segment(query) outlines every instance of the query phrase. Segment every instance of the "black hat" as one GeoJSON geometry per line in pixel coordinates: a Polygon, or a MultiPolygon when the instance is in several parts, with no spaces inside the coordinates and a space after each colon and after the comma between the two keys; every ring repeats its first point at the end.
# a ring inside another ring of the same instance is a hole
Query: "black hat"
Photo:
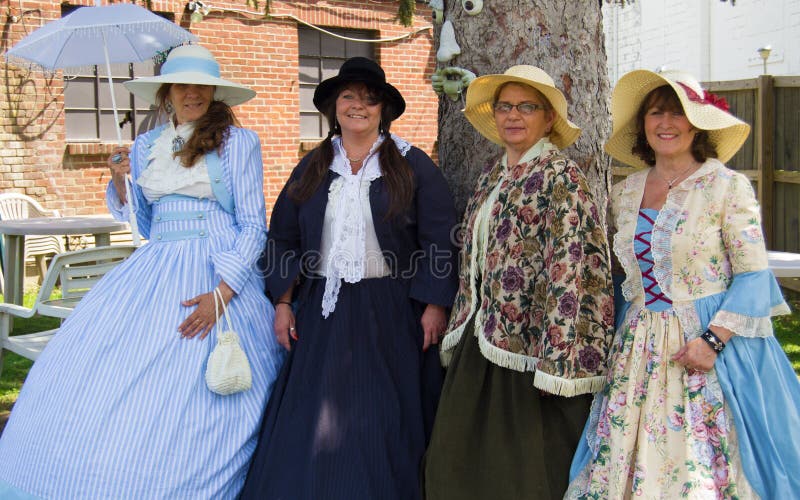
{"type": "Polygon", "coordinates": [[[322,81],[317,87],[314,94],[313,103],[318,110],[322,111],[321,106],[335,91],[345,84],[356,82],[362,82],[368,86],[384,90],[393,107],[394,113],[392,120],[396,119],[405,111],[405,102],[399,91],[393,86],[387,83],[383,69],[376,62],[364,57],[354,57],[345,61],[341,67],[337,76],[322,81]]]}

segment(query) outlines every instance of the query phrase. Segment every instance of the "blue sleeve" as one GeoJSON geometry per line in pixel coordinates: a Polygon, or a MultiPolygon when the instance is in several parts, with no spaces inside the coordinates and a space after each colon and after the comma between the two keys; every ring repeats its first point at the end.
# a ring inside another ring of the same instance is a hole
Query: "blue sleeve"
{"type": "Polygon", "coordinates": [[[130,159],[132,180],[131,184],[133,205],[130,200],[123,206],[119,200],[119,195],[112,181],[109,182],[106,192],[106,202],[110,213],[116,220],[129,221],[131,206],[135,207],[136,218],[139,232],[143,238],[148,239],[151,225],[151,206],[136,181],[147,166],[149,150],[147,146],[150,142],[150,135],[156,131],[151,131],[145,134],[138,136],[131,148],[130,159]]]}
{"type": "Polygon", "coordinates": [[[457,221],[454,203],[445,179],[441,171],[423,151],[413,147],[406,157],[415,172],[415,199],[417,218],[417,239],[419,256],[413,261],[416,268],[410,286],[409,297],[426,304],[435,304],[447,307],[452,306],[458,286],[457,277],[457,260],[458,256],[453,239],[457,221]]]}
{"type": "Polygon", "coordinates": [[[290,184],[301,177],[305,165],[309,156],[307,156],[294,170],[278,197],[272,211],[266,251],[266,269],[265,278],[267,293],[273,301],[282,296],[292,285],[300,275],[302,255],[301,229],[299,222],[299,206],[289,197],[288,190],[290,184]]]}
{"type": "Polygon", "coordinates": [[[230,184],[235,206],[234,214],[239,229],[239,233],[232,248],[210,255],[216,271],[221,277],[235,292],[239,293],[247,281],[256,275],[256,264],[263,250],[266,239],[266,215],[263,188],[263,167],[260,143],[257,134],[247,129],[232,128],[223,148],[221,160],[230,184]]]}

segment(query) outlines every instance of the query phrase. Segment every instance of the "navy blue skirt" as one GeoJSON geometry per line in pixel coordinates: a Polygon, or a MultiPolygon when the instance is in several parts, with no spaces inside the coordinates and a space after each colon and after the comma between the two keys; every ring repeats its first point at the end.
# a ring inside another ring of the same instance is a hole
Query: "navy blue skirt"
{"type": "Polygon", "coordinates": [[[420,465],[430,434],[443,376],[436,346],[422,352],[423,333],[419,321],[425,305],[409,299],[407,282],[387,277],[363,280],[355,284],[342,283],[335,310],[326,320],[320,313],[325,279],[306,280],[301,288],[296,323],[299,339],[294,345],[278,379],[267,407],[259,441],[241,498],[286,500],[357,499],[413,500],[421,497],[419,475],[420,465]]]}

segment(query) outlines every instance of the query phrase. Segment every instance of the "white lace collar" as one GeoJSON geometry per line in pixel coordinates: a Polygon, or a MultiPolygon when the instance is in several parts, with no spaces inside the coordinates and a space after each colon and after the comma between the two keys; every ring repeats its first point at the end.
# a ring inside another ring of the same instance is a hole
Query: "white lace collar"
{"type": "MultiPolygon", "coordinates": [[[[342,279],[348,283],[355,283],[363,279],[366,265],[366,231],[363,207],[368,206],[369,186],[372,181],[382,176],[380,166],[378,149],[385,137],[380,136],[371,147],[362,167],[357,173],[353,175],[340,135],[332,138],[334,157],[329,169],[339,175],[332,182],[328,193],[329,207],[334,210],[333,224],[331,234],[331,247],[326,268],[328,272],[322,304],[322,315],[327,318],[335,308],[342,279]],[[368,203],[363,203],[365,197],[368,203]]],[[[404,157],[410,149],[411,144],[395,135],[390,136],[404,157]]]]}
{"type": "MultiPolygon", "coordinates": [[[[153,142],[147,157],[148,165],[137,179],[137,183],[145,190],[145,195],[157,196],[180,191],[188,186],[208,185],[210,192],[210,182],[204,155],[200,156],[191,168],[185,168],[179,158],[174,157],[174,147],[180,142],[185,143],[194,131],[195,125],[193,121],[175,127],[170,120],[161,133],[153,142]]],[[[205,193],[205,186],[199,191],[205,193]]]]}

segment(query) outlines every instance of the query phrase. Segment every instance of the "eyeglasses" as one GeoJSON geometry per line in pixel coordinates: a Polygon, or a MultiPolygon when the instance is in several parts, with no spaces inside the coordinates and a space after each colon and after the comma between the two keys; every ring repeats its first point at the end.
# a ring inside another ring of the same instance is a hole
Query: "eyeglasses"
{"type": "Polygon", "coordinates": [[[516,108],[519,113],[523,115],[530,115],[539,110],[545,110],[546,107],[540,104],[525,102],[514,105],[507,102],[499,101],[493,104],[494,111],[499,114],[506,114],[510,113],[512,109],[516,108]]]}

